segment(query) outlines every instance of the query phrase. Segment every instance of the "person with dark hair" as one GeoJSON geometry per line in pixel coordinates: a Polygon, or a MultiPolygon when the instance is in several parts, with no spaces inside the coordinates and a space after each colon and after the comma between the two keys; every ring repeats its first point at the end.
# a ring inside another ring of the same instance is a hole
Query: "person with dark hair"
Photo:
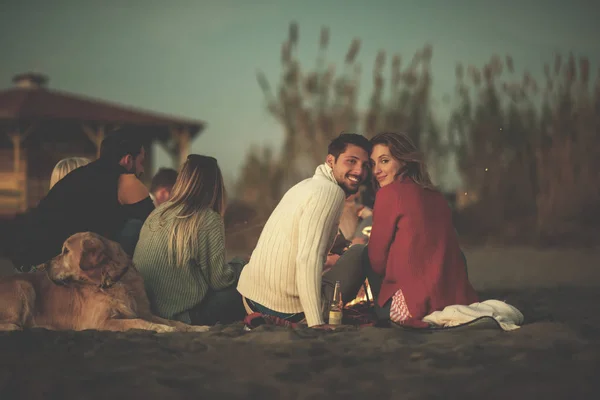
{"type": "Polygon", "coordinates": [[[19,271],[26,272],[60,254],[63,242],[74,233],[90,231],[120,243],[128,254],[132,255],[143,222],[154,208],[147,187],[138,179],[144,172],[145,151],[140,137],[120,131],[107,136],[102,143],[99,159],[74,170],[56,183],[35,208],[29,210],[19,222],[15,234],[15,246],[9,257],[19,271]]]}
{"type": "MultiPolygon", "coordinates": [[[[343,285],[356,279],[338,279],[344,264],[351,261],[354,252],[351,248],[341,257],[327,254],[335,242],[345,198],[356,193],[361,183],[366,179],[369,165],[368,157],[371,147],[369,141],[360,134],[340,134],[329,146],[325,164],[318,166],[314,176],[295,185],[283,197],[267,221],[248,264],[242,271],[237,288],[244,298],[245,307],[248,315],[256,312],[294,323],[306,322],[309,327],[328,328],[324,321],[323,310],[323,297],[327,297],[331,291],[323,288],[323,282],[328,289],[337,280],[341,280],[343,285]],[[323,272],[327,267],[331,267],[330,272],[323,272]]],[[[354,294],[359,290],[355,287],[354,294]]],[[[362,283],[359,279],[358,286],[362,283]]]]}
{"type": "Polygon", "coordinates": [[[177,178],[178,174],[177,170],[170,168],[160,168],[159,170],[152,179],[150,187],[150,195],[156,207],[169,200],[172,190],[177,178]]]}
{"type": "MultiPolygon", "coordinates": [[[[132,160],[138,160],[139,155],[145,155],[145,151],[139,135],[132,134],[125,132],[119,132],[108,136],[102,141],[100,151],[100,158],[108,163],[115,164],[113,163],[120,164],[127,155],[131,156],[132,160]]],[[[134,170],[132,172],[140,179],[144,171],[143,164],[144,158],[139,158],[140,164],[134,166],[134,170]]]]}

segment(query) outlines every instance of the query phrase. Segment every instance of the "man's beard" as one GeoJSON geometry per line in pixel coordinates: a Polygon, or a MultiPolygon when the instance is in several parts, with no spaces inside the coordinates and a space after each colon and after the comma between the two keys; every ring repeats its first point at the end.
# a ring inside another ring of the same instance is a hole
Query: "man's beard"
{"type": "Polygon", "coordinates": [[[136,167],[134,166],[129,170],[129,174],[130,173],[134,174],[137,178],[141,180],[142,175],[143,177],[143,172],[138,172],[136,167]]]}
{"type": "Polygon", "coordinates": [[[360,185],[359,185],[355,188],[351,188],[347,187],[344,183],[338,183],[338,185],[342,188],[346,195],[346,197],[355,194],[359,191],[360,187],[360,185]]]}

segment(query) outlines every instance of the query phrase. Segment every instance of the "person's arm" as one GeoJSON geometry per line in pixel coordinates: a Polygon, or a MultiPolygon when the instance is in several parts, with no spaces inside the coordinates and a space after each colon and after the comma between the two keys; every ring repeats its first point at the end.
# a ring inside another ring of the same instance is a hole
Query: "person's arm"
{"type": "Polygon", "coordinates": [[[134,174],[124,174],[119,176],[118,187],[118,200],[123,206],[126,215],[128,219],[137,219],[144,222],[150,213],[155,209],[154,204],[146,187],[134,174]]]}
{"type": "Polygon", "coordinates": [[[214,290],[220,290],[228,287],[234,284],[239,275],[238,268],[241,272],[241,266],[234,265],[225,261],[226,254],[225,249],[225,232],[223,220],[218,214],[212,212],[208,212],[205,216],[205,229],[200,230],[197,234],[206,239],[206,249],[198,249],[199,253],[204,253],[202,259],[198,260],[199,267],[210,288],[214,290]]]}
{"type": "Polygon", "coordinates": [[[122,206],[127,219],[136,219],[144,222],[146,219],[155,208],[152,201],[149,197],[144,199],[139,202],[132,204],[127,204],[122,206]]]}
{"type": "Polygon", "coordinates": [[[333,239],[332,234],[335,234],[343,206],[344,200],[337,187],[325,187],[320,193],[314,195],[305,207],[299,220],[298,245],[298,252],[296,258],[296,281],[301,304],[309,327],[323,325],[323,319],[321,307],[321,279],[324,261],[333,239]]]}
{"type": "Polygon", "coordinates": [[[377,193],[373,210],[373,216],[371,232],[368,245],[368,251],[371,267],[378,275],[383,275],[385,272],[389,250],[395,236],[398,220],[402,217],[399,206],[399,199],[396,192],[391,188],[383,188],[377,193]]]}
{"type": "Polygon", "coordinates": [[[363,218],[359,224],[356,231],[353,239],[352,244],[367,244],[369,240],[372,224],[372,212],[370,209],[368,217],[363,218]]]}
{"type": "Polygon", "coordinates": [[[150,199],[150,194],[147,187],[133,174],[123,174],[119,176],[118,185],[118,199],[120,203],[124,205],[137,203],[147,198],[150,199]]]}

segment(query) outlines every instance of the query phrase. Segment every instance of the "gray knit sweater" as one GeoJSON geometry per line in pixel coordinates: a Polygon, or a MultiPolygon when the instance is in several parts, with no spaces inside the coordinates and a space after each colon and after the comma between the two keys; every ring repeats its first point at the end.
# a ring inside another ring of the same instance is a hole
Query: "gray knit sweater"
{"type": "Polygon", "coordinates": [[[171,203],[165,203],[152,212],[143,225],[133,258],[134,264],[143,276],[145,287],[154,313],[161,317],[191,323],[188,311],[202,302],[209,289],[220,290],[236,284],[240,268],[225,262],[225,240],[223,219],[219,214],[211,210],[207,210],[203,223],[203,227],[199,232],[199,245],[184,265],[173,265],[168,262],[168,237],[174,226],[176,210],[171,210],[159,222],[159,217],[166,205],[171,203]]]}

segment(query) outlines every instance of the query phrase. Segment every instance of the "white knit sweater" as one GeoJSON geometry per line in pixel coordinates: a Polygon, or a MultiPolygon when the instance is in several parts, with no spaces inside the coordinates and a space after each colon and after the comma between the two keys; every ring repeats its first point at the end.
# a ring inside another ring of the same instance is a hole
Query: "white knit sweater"
{"type": "Polygon", "coordinates": [[[321,306],[321,279],[324,263],[328,252],[333,244],[336,235],[345,197],[344,192],[334,178],[332,169],[325,163],[317,168],[314,176],[297,184],[286,193],[267,221],[248,265],[243,269],[237,288],[243,296],[277,312],[286,313],[305,313],[308,326],[324,324],[321,306]]]}

